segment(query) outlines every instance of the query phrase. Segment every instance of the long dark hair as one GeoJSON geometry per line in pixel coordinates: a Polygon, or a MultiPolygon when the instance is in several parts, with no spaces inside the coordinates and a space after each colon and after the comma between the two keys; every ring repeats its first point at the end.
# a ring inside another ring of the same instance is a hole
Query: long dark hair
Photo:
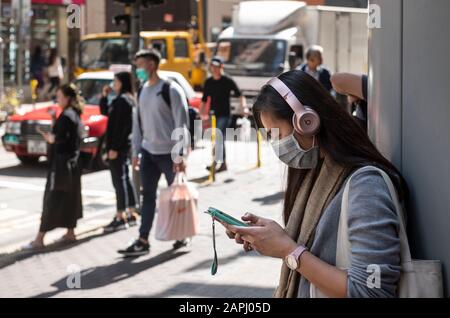
{"type": "Polygon", "coordinates": [[[58,56],[58,50],[56,48],[52,48],[50,51],[49,59],[48,64],[49,65],[53,65],[55,62],[58,56]]]}
{"type": "Polygon", "coordinates": [[[129,72],[121,72],[114,75],[121,83],[121,89],[120,94],[127,94],[125,93],[133,94],[134,92],[133,78],[131,73],[129,72]]]}
{"type": "MultiPolygon", "coordinates": [[[[356,121],[343,107],[339,105],[329,92],[317,81],[307,73],[300,71],[290,71],[278,76],[283,81],[303,104],[309,106],[317,112],[321,120],[321,127],[316,139],[320,147],[336,162],[347,168],[351,171],[363,166],[370,165],[375,166],[385,171],[390,177],[396,188],[401,200],[406,201],[408,194],[407,184],[395,166],[382,156],[371,141],[366,133],[356,121]]],[[[279,119],[284,119],[291,123],[292,121],[293,111],[282,97],[270,86],[265,85],[262,89],[253,107],[253,112],[257,125],[262,128],[261,113],[267,112],[279,119]]],[[[297,169],[289,168],[284,205],[284,219],[287,221],[306,171],[297,169]]]]}
{"type": "Polygon", "coordinates": [[[82,114],[84,107],[84,101],[76,85],[72,83],[70,84],[65,84],[59,87],[58,90],[60,90],[65,97],[69,98],[69,104],[66,108],[72,107],[78,114],[82,114]]]}
{"type": "MultiPolygon", "coordinates": [[[[42,50],[41,46],[38,45],[36,46],[31,59],[33,63],[40,62],[42,59],[42,50]]],[[[45,64],[45,61],[44,62],[45,64]]]]}

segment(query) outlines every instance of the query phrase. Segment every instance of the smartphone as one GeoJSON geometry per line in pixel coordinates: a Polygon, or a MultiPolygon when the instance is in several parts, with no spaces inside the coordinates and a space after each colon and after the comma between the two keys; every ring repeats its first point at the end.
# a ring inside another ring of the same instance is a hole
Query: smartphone
{"type": "Polygon", "coordinates": [[[217,209],[210,207],[204,212],[210,215],[216,219],[231,225],[237,226],[248,227],[249,225],[217,209]]]}

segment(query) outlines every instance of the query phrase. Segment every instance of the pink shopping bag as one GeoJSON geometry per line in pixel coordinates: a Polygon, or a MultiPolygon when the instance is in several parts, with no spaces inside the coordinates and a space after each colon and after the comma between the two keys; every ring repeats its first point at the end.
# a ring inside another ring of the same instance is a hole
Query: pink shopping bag
{"type": "Polygon", "coordinates": [[[159,205],[155,235],[156,239],[164,241],[179,240],[190,237],[195,236],[199,231],[198,210],[197,206],[198,192],[192,184],[188,183],[184,173],[177,173],[174,183],[169,187],[160,191],[159,200],[159,205]]]}

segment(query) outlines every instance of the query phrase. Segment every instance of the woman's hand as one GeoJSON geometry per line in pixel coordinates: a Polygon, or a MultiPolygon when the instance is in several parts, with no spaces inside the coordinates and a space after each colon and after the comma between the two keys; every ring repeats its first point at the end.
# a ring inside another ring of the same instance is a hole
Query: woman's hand
{"type": "Polygon", "coordinates": [[[117,159],[118,156],[118,152],[114,150],[109,150],[108,153],[108,158],[109,160],[113,160],[117,159]]]}
{"type": "Polygon", "coordinates": [[[105,85],[102,90],[102,95],[103,97],[107,97],[112,91],[112,89],[109,85],[105,85]]]}
{"type": "Polygon", "coordinates": [[[221,222],[227,230],[227,234],[230,238],[234,238],[238,244],[244,244],[244,248],[251,248],[263,255],[283,259],[293,251],[297,246],[296,242],[289,237],[285,231],[279,224],[272,220],[259,217],[249,213],[247,213],[241,218],[251,226],[249,227],[242,227],[234,226],[221,222]]]}
{"type": "MultiPolygon", "coordinates": [[[[226,232],[227,236],[231,239],[233,239],[235,240],[237,244],[242,244],[244,249],[244,251],[249,252],[253,250],[253,248],[249,242],[245,242],[241,237],[239,234],[236,234],[227,229],[226,232]]],[[[216,220],[220,223],[225,227],[227,227],[227,224],[219,220],[216,220]]]]}
{"type": "Polygon", "coordinates": [[[54,135],[50,133],[45,133],[45,132],[41,134],[47,143],[52,144],[56,143],[55,142],[55,137],[54,135]]]}

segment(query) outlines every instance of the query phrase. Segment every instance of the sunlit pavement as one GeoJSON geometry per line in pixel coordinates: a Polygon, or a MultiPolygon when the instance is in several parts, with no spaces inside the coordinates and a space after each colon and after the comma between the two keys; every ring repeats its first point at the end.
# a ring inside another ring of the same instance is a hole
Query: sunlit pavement
{"type": "MultiPolygon", "coordinates": [[[[0,251],[0,274],[1,280],[0,297],[224,297],[270,297],[277,283],[281,260],[258,256],[255,252],[247,254],[233,241],[228,239],[221,227],[217,226],[217,247],[219,259],[219,269],[216,276],[211,276],[210,269],[213,254],[212,245],[211,219],[202,212],[211,205],[236,216],[248,211],[281,221],[282,182],[285,171],[268,146],[264,145],[262,151],[263,166],[256,170],[256,143],[232,143],[228,144],[229,171],[218,175],[215,183],[211,185],[202,184],[207,174],[205,167],[210,161],[211,150],[206,142],[206,148],[194,151],[189,158],[188,178],[197,182],[199,191],[200,234],[195,237],[191,247],[173,251],[171,242],[160,242],[151,237],[151,254],[138,258],[123,258],[115,251],[125,246],[137,236],[137,227],[111,234],[104,234],[99,227],[110,220],[114,212],[114,195],[108,171],[95,172],[83,176],[84,213],[85,217],[79,224],[79,243],[67,247],[51,245],[40,254],[12,253],[19,245],[31,240],[38,228],[45,176],[45,163],[33,168],[20,166],[14,157],[0,149],[0,251]]],[[[48,243],[62,234],[64,230],[57,230],[48,237],[48,243]]],[[[160,186],[166,186],[163,177],[160,186]]]]}

